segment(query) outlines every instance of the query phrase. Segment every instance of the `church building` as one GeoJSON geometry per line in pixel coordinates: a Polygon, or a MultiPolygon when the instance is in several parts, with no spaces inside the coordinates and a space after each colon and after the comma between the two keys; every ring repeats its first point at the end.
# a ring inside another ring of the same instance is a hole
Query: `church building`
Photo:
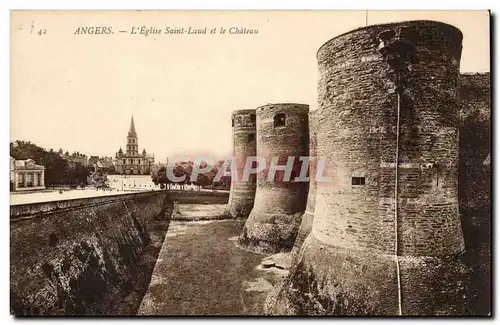
{"type": "Polygon", "coordinates": [[[132,115],[130,127],[127,137],[126,149],[125,154],[120,146],[120,148],[115,157],[115,164],[116,170],[119,174],[136,175],[142,175],[149,174],[151,167],[154,163],[154,155],[148,155],[145,149],[143,149],[142,153],[139,153],[138,138],[135,129],[134,120],[132,115]]]}

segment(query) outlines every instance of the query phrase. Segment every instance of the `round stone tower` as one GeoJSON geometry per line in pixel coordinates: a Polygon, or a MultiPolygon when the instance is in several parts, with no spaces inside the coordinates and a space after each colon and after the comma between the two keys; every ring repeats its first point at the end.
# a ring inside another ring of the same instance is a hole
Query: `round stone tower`
{"type": "Polygon", "coordinates": [[[308,183],[304,181],[300,182],[292,181],[300,175],[301,165],[299,160],[300,156],[308,156],[308,105],[289,103],[270,104],[257,108],[257,156],[266,160],[266,169],[257,175],[257,186],[254,206],[241,234],[238,242],[240,246],[258,252],[274,253],[288,251],[292,249],[306,204],[308,183]],[[273,159],[277,160],[274,165],[287,165],[289,157],[293,157],[293,169],[288,181],[283,170],[277,170],[274,179],[269,180],[270,167],[273,159]]]}
{"type": "Polygon", "coordinates": [[[234,218],[247,218],[251,211],[254,204],[256,184],[255,178],[250,177],[247,182],[241,179],[246,161],[248,156],[256,156],[256,112],[254,108],[250,110],[237,110],[232,112],[231,121],[232,125],[233,155],[237,169],[238,180],[232,180],[227,210],[227,214],[234,218]]]}
{"type": "Polygon", "coordinates": [[[293,255],[297,253],[305,239],[310,232],[312,227],[316,195],[316,171],[317,159],[316,155],[317,135],[316,110],[309,112],[309,155],[310,159],[309,164],[309,185],[306,208],[302,218],[300,227],[292,250],[293,255]]]}
{"type": "Polygon", "coordinates": [[[327,173],[334,181],[318,183],[312,230],[302,246],[295,264],[271,308],[272,313],[347,315],[456,315],[465,313],[466,293],[464,287],[467,273],[463,263],[464,242],[458,211],[458,112],[456,108],[457,86],[462,46],[462,34],[456,27],[433,21],[410,21],[361,28],[334,38],[323,45],[317,53],[319,74],[318,93],[318,121],[317,155],[327,159],[327,173]]]}

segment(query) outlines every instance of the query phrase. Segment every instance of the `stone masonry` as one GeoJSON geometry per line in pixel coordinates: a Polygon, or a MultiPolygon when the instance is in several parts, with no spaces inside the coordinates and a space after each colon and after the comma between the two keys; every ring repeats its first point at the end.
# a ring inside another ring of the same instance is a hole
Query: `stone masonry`
{"type": "Polygon", "coordinates": [[[283,171],[277,171],[273,181],[267,180],[271,157],[279,157],[278,165],[285,165],[289,156],[295,157],[294,168],[291,177],[292,181],[300,172],[299,156],[308,156],[308,116],[309,106],[302,104],[287,103],[285,104],[268,104],[257,108],[257,156],[262,157],[266,160],[266,169],[257,175],[257,186],[254,206],[241,234],[239,240],[241,246],[257,252],[275,253],[288,251],[292,249],[301,221],[301,217],[306,207],[308,183],[283,181],[283,171]]]}
{"type": "Polygon", "coordinates": [[[307,236],[311,230],[314,213],[314,209],[316,198],[316,167],[317,163],[316,150],[317,131],[316,114],[317,110],[309,112],[309,153],[310,157],[309,168],[309,188],[307,198],[306,210],[302,217],[301,225],[295,241],[292,253],[296,254],[307,236]]]}
{"type": "Polygon", "coordinates": [[[336,37],[324,44],[318,52],[318,122],[317,155],[327,159],[327,176],[333,176],[333,182],[317,184],[313,226],[270,312],[274,314],[370,315],[458,315],[467,313],[465,286],[467,272],[463,262],[464,242],[458,211],[458,136],[459,118],[457,100],[459,68],[462,46],[462,33],[454,26],[432,21],[411,21],[399,23],[365,27],[336,37]],[[384,43],[394,42],[395,47],[413,50],[405,75],[396,69],[383,54],[384,43]]]}
{"type": "Polygon", "coordinates": [[[253,110],[237,110],[232,113],[233,149],[233,156],[235,160],[235,165],[237,169],[237,179],[232,179],[230,193],[230,197],[228,205],[228,214],[234,218],[247,218],[253,208],[256,188],[256,178],[252,174],[248,181],[243,181],[242,176],[247,157],[256,156],[256,112],[254,108],[253,110]]]}
{"type": "Polygon", "coordinates": [[[491,136],[491,108],[490,73],[466,73],[460,75],[460,86],[458,107],[460,111],[459,172],[459,205],[466,250],[467,262],[470,268],[474,270],[472,274],[469,293],[471,305],[470,309],[474,311],[474,315],[488,315],[491,311],[491,183],[491,174],[489,157],[491,156],[491,146],[490,142],[491,136]]]}

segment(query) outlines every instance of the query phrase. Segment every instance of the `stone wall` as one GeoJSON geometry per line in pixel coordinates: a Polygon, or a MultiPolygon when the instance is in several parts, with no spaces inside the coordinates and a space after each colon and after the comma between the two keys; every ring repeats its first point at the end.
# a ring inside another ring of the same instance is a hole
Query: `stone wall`
{"type": "Polygon", "coordinates": [[[275,175],[275,180],[267,181],[271,157],[278,157],[278,165],[285,165],[289,156],[295,157],[294,169],[292,173],[291,180],[298,176],[300,171],[300,165],[298,160],[299,156],[308,156],[308,105],[288,103],[286,104],[269,104],[257,108],[257,156],[264,158],[267,164],[265,170],[258,174],[254,206],[239,239],[239,244],[243,247],[260,252],[275,252],[290,251],[294,243],[306,205],[308,182],[294,182],[283,180],[284,172],[279,170],[275,175]]]}
{"type": "Polygon", "coordinates": [[[297,253],[305,239],[311,231],[314,213],[314,209],[316,200],[316,173],[317,159],[316,155],[317,135],[316,111],[309,111],[309,154],[310,158],[309,167],[309,172],[308,174],[310,179],[305,213],[303,214],[301,224],[292,251],[293,255],[297,253]]]}
{"type": "Polygon", "coordinates": [[[230,198],[228,206],[228,214],[234,218],[247,218],[253,208],[256,186],[256,178],[252,174],[247,182],[242,180],[244,168],[248,156],[256,156],[256,110],[237,110],[232,113],[233,149],[233,156],[235,160],[235,164],[237,169],[237,179],[232,179],[230,194],[230,198]]]}
{"type": "Polygon", "coordinates": [[[159,221],[167,222],[165,214],[169,202],[166,191],[157,191],[130,194],[10,206],[10,276],[11,312],[16,315],[98,315],[108,313],[132,291],[134,279],[138,273],[145,272],[137,264],[138,260],[147,249],[150,242],[150,224],[159,221]]]}
{"type": "Polygon", "coordinates": [[[447,25],[428,22],[388,25],[360,29],[329,41],[318,52],[320,79],[318,94],[320,103],[318,115],[318,154],[336,165],[331,170],[334,182],[318,185],[314,232],[321,237],[335,238],[335,245],[360,249],[373,249],[391,255],[394,250],[394,206],[396,138],[398,97],[395,91],[395,72],[377,51],[377,35],[384,30],[405,26],[405,37],[415,44],[417,61],[413,65],[401,98],[398,160],[400,249],[401,255],[439,255],[460,252],[463,246],[459,220],[455,217],[458,211],[458,111],[456,107],[457,82],[461,49],[461,32],[447,25]],[[352,177],[363,177],[366,185],[353,185],[352,177]]]}
{"type": "Polygon", "coordinates": [[[228,192],[196,191],[177,191],[173,190],[169,192],[169,196],[172,201],[181,204],[225,204],[228,202],[229,194],[228,192]]]}
{"type": "Polygon", "coordinates": [[[318,126],[317,155],[327,159],[326,175],[334,178],[332,182],[317,184],[313,229],[300,251],[295,264],[277,297],[272,313],[314,313],[328,315],[397,315],[400,303],[403,315],[454,315],[467,313],[465,285],[466,269],[463,260],[464,241],[458,214],[458,136],[459,116],[456,104],[462,35],[456,27],[433,21],[413,21],[400,23],[365,27],[339,36],[325,43],[318,52],[318,126]],[[404,80],[402,93],[397,88],[395,71],[379,51],[381,33],[392,34],[402,38],[414,48],[415,57],[404,80]],[[398,157],[396,174],[396,152],[398,157]]]}
{"type": "MultiPolygon", "coordinates": [[[[486,158],[490,155],[490,140],[491,136],[490,119],[490,73],[484,73],[482,74],[461,74],[460,79],[459,106],[461,116],[460,125],[460,152],[459,187],[460,205],[461,211],[482,210],[489,210],[490,202],[490,165],[486,158]]],[[[473,224],[480,224],[490,219],[481,213],[480,215],[470,215],[473,224]]]]}
{"type": "Polygon", "coordinates": [[[460,213],[466,248],[467,262],[473,271],[470,292],[472,304],[471,308],[477,314],[487,315],[491,310],[491,293],[490,289],[491,269],[491,182],[490,163],[487,159],[491,152],[490,144],[491,134],[491,108],[490,73],[461,74],[458,106],[460,110],[459,175],[459,197],[460,213]]]}

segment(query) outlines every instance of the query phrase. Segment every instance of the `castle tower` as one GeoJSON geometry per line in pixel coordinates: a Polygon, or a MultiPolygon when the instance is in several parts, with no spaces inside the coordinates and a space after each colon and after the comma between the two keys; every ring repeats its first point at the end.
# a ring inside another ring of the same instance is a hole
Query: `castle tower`
{"type": "Polygon", "coordinates": [[[272,253],[287,251],[292,249],[306,204],[308,182],[291,182],[299,175],[300,169],[298,162],[299,156],[308,156],[308,105],[289,103],[285,104],[270,104],[257,108],[256,112],[257,126],[257,156],[266,159],[266,170],[257,175],[257,184],[254,205],[238,241],[240,246],[254,251],[272,253]],[[286,165],[289,156],[295,157],[294,165],[299,167],[293,170],[290,181],[283,180],[284,171],[277,171],[275,179],[270,181],[267,178],[272,157],[279,158],[278,165],[286,165]]]}
{"type": "Polygon", "coordinates": [[[138,139],[137,134],[135,130],[134,120],[132,115],[130,126],[130,128],[127,137],[127,142],[126,155],[129,156],[137,156],[139,155],[138,150],[138,139]]]}
{"type": "Polygon", "coordinates": [[[247,218],[254,204],[256,185],[256,178],[251,175],[248,181],[241,180],[247,157],[256,156],[256,112],[254,108],[253,110],[239,110],[232,112],[232,127],[233,149],[233,156],[236,162],[238,181],[233,180],[231,184],[230,195],[228,203],[227,213],[234,218],[247,218]]]}
{"type": "Polygon", "coordinates": [[[484,261],[490,260],[491,234],[491,173],[490,169],[491,131],[491,96],[490,73],[472,74],[463,72],[460,77],[459,104],[461,119],[459,134],[460,138],[459,145],[460,150],[459,157],[459,200],[460,214],[469,264],[473,271],[470,290],[474,295],[472,308],[476,315],[488,315],[491,311],[491,297],[490,282],[485,279],[491,279],[491,264],[484,261]]]}
{"type": "Polygon", "coordinates": [[[327,171],[334,181],[317,184],[316,200],[312,231],[306,239],[289,274],[270,309],[275,314],[374,315],[457,315],[466,313],[465,270],[463,262],[464,243],[458,211],[458,136],[457,85],[462,46],[462,33],[454,26],[432,21],[412,21],[365,27],[333,38],[320,48],[317,55],[319,72],[318,95],[319,102],[317,150],[318,156],[327,158],[327,171]]]}
{"type": "Polygon", "coordinates": [[[317,159],[316,155],[317,135],[317,125],[316,116],[317,110],[309,112],[309,154],[310,158],[309,167],[309,186],[307,198],[307,203],[305,212],[302,218],[300,227],[292,250],[292,254],[296,254],[307,236],[311,232],[316,196],[316,173],[317,159]]]}

